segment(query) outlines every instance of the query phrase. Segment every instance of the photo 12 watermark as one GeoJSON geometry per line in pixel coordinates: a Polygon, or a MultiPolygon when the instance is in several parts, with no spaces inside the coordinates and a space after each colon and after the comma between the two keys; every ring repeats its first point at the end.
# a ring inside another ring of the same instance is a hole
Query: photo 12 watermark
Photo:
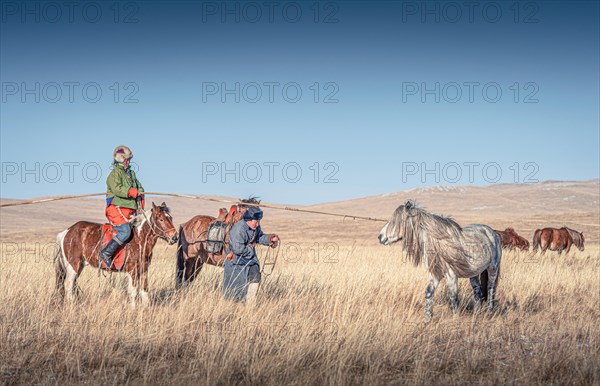
{"type": "Polygon", "coordinates": [[[138,83],[130,81],[121,82],[117,81],[113,82],[100,82],[90,81],[86,82],[72,81],[57,81],[45,82],[3,81],[1,85],[1,100],[3,104],[14,103],[49,103],[53,104],[58,103],[88,103],[92,104],[100,102],[104,100],[115,103],[123,103],[128,104],[135,103],[139,103],[139,92],[140,88],[138,83]]]}
{"type": "Polygon", "coordinates": [[[438,183],[442,182],[451,184],[464,183],[474,183],[481,180],[487,183],[509,182],[518,183],[534,183],[539,182],[537,176],[540,169],[539,164],[531,161],[527,162],[515,162],[508,165],[503,165],[495,161],[483,162],[479,161],[449,162],[418,162],[410,161],[401,163],[401,174],[402,182],[438,183]]]}
{"type": "MultiPolygon", "coordinates": [[[[97,183],[110,174],[114,166],[113,164],[107,165],[103,165],[97,162],[65,161],[35,162],[29,162],[5,161],[0,164],[1,180],[2,184],[34,184],[47,183],[51,184],[62,183],[78,183],[83,182],[93,184],[97,183]]],[[[137,163],[132,162],[130,166],[133,171],[138,173],[140,169],[137,163]]]]}
{"type": "Polygon", "coordinates": [[[201,1],[201,23],[216,23],[225,24],[229,23],[242,24],[253,24],[257,23],[274,24],[294,24],[306,21],[318,24],[334,24],[339,23],[340,2],[322,1],[221,1],[201,1]]]}
{"type": "Polygon", "coordinates": [[[67,24],[96,24],[102,22],[106,22],[118,24],[136,24],[140,22],[140,2],[124,1],[1,1],[0,6],[0,20],[2,24],[56,24],[60,23],[67,24]]]}
{"type": "Polygon", "coordinates": [[[301,163],[293,161],[286,162],[274,161],[254,162],[221,162],[205,161],[201,163],[201,179],[203,183],[211,182],[230,183],[277,183],[281,182],[290,183],[297,183],[305,181],[310,181],[316,184],[319,183],[332,184],[339,183],[338,173],[340,169],[339,165],[335,162],[321,162],[301,163]]]}
{"type": "Polygon", "coordinates": [[[54,241],[50,242],[12,242],[6,241],[0,243],[0,264],[6,264],[18,262],[24,264],[40,263],[47,264],[53,261],[59,251],[59,246],[54,241]]]}
{"type": "Polygon", "coordinates": [[[494,24],[502,22],[507,22],[517,24],[536,24],[540,22],[541,2],[525,1],[401,1],[401,23],[438,24],[442,23],[451,24],[461,23],[470,24],[494,24]]]}
{"type": "Polygon", "coordinates": [[[335,104],[340,102],[338,95],[340,88],[338,83],[330,81],[322,82],[302,83],[293,81],[283,82],[276,81],[228,82],[207,81],[202,83],[202,103],[287,103],[297,103],[304,100],[315,103],[335,104]]]}
{"type": "Polygon", "coordinates": [[[481,103],[481,102],[494,104],[506,100],[516,103],[534,104],[540,102],[538,96],[540,89],[538,83],[530,81],[524,82],[501,83],[493,81],[483,82],[473,81],[428,82],[406,81],[402,83],[402,103],[462,103],[481,103]]]}
{"type": "Polygon", "coordinates": [[[353,247],[346,253],[342,252],[340,248],[340,244],[336,242],[315,242],[311,244],[292,242],[282,242],[281,244],[279,253],[282,260],[288,263],[303,263],[326,264],[335,264],[341,261],[342,255],[346,255],[346,259],[350,257],[354,249],[353,247]]]}

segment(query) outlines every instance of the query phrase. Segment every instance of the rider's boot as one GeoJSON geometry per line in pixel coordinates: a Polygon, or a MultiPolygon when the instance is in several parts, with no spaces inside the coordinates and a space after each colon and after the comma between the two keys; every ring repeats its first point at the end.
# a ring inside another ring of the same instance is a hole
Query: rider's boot
{"type": "Polygon", "coordinates": [[[106,246],[100,253],[100,257],[105,263],[107,268],[111,268],[113,263],[113,257],[116,252],[121,246],[121,244],[117,239],[113,238],[109,242],[106,246]]]}

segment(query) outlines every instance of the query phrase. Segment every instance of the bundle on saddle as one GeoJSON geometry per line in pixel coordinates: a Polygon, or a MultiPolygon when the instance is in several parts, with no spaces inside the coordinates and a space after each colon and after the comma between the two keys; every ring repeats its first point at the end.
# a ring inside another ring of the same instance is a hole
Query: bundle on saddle
{"type": "MultiPolygon", "coordinates": [[[[118,250],[114,253],[113,260],[112,269],[119,271],[121,271],[125,265],[127,258],[127,250],[128,240],[124,244],[120,246],[118,250]]],[[[116,236],[118,232],[111,223],[102,224],[101,232],[102,232],[100,251],[101,250],[106,247],[110,240],[116,236]]],[[[105,269],[111,269],[106,264],[103,259],[99,258],[99,262],[100,268],[105,269]]]]}
{"type": "Polygon", "coordinates": [[[226,208],[222,208],[219,210],[219,214],[217,218],[209,224],[206,243],[206,251],[211,254],[219,254],[222,252],[225,245],[225,240],[227,235],[233,224],[233,218],[237,208],[236,206],[232,206],[229,213],[226,208]]]}

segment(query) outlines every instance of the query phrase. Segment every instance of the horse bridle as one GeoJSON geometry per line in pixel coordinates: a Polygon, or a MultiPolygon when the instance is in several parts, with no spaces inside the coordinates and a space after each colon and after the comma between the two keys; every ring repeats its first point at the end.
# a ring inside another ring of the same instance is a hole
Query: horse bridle
{"type": "Polygon", "coordinates": [[[172,230],[175,231],[175,227],[172,228],[167,230],[163,230],[161,229],[152,222],[152,215],[149,220],[149,218],[148,218],[145,211],[143,211],[144,216],[150,225],[151,230],[154,235],[165,240],[165,241],[169,241],[166,233],[172,230]],[[159,229],[162,232],[162,236],[155,231],[155,227],[159,229]]]}

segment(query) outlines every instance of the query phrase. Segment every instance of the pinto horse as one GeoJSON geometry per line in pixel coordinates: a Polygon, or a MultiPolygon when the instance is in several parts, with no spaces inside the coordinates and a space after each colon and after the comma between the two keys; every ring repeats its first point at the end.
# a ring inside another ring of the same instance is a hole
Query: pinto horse
{"type": "MultiPolygon", "coordinates": [[[[168,208],[164,202],[159,207],[152,203],[152,208],[139,214],[131,220],[130,224],[134,227],[130,241],[126,245],[127,259],[122,269],[128,276],[128,294],[130,306],[134,307],[139,293],[142,305],[147,305],[149,301],[148,294],[148,269],[151,261],[153,249],[159,237],[165,240],[170,244],[174,244],[177,240],[177,234],[168,208]]],[[[98,268],[102,236],[102,224],[80,221],[58,234],[56,239],[58,250],[54,262],[56,273],[56,290],[63,299],[66,295],[68,301],[73,301],[76,281],[86,264],[98,268]]],[[[112,267],[110,271],[118,271],[112,267]]],[[[102,270],[109,270],[102,266],[102,270]]]]}
{"type": "Polygon", "coordinates": [[[430,213],[419,207],[409,199],[405,204],[397,207],[390,220],[381,230],[378,237],[380,244],[388,245],[402,240],[404,250],[416,266],[423,262],[428,271],[428,283],[425,293],[425,322],[431,321],[435,290],[441,280],[446,277],[450,294],[451,308],[454,313],[458,307],[458,278],[470,278],[476,303],[478,304],[487,297],[488,309],[492,310],[494,306],[494,299],[500,267],[502,252],[500,237],[487,225],[475,224],[461,227],[452,219],[430,213]],[[481,274],[482,283],[478,280],[481,274]]]}
{"type": "Polygon", "coordinates": [[[210,224],[216,221],[224,221],[227,225],[225,240],[225,245],[228,241],[230,228],[237,222],[242,219],[243,215],[250,206],[244,204],[252,204],[257,205],[261,202],[255,198],[243,199],[240,204],[232,205],[228,213],[224,208],[220,210],[218,218],[205,215],[199,215],[194,217],[179,227],[179,237],[177,255],[176,288],[178,288],[187,283],[192,283],[205,264],[222,267],[225,261],[225,248],[219,253],[209,253],[206,248],[207,239],[207,235],[210,224]]]}
{"type": "Polygon", "coordinates": [[[543,255],[548,248],[549,250],[556,251],[561,254],[564,249],[568,254],[573,243],[580,251],[584,251],[584,237],[582,232],[578,232],[567,227],[563,227],[559,229],[551,228],[536,229],[533,238],[533,251],[535,252],[540,247],[543,255]]]}

